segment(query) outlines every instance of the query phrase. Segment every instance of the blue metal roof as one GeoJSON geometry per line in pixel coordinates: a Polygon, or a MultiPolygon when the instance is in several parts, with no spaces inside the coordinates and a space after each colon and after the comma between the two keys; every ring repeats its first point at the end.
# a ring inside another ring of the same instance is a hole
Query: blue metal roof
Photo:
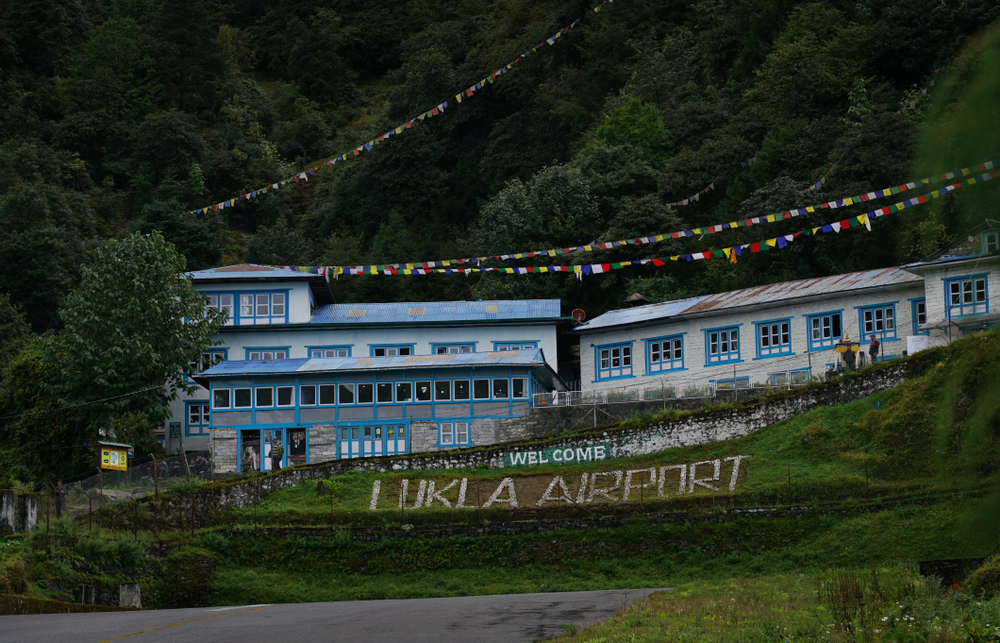
{"type": "Polygon", "coordinates": [[[301,272],[280,268],[255,264],[244,263],[235,265],[224,266],[185,273],[197,281],[212,280],[247,280],[300,279],[305,280],[323,278],[322,275],[301,272]]]}
{"type": "Polygon", "coordinates": [[[385,371],[399,371],[423,369],[447,369],[504,366],[524,366],[540,370],[546,374],[544,378],[561,390],[566,387],[545,360],[542,350],[537,348],[518,351],[485,352],[452,354],[373,357],[314,358],[300,358],[273,360],[238,360],[224,361],[197,375],[194,379],[205,387],[210,379],[229,377],[385,371]]]}
{"type": "Polygon", "coordinates": [[[380,303],[334,304],[318,307],[313,313],[310,323],[319,324],[369,325],[374,324],[409,324],[490,321],[527,321],[560,318],[560,299],[539,299],[534,300],[506,300],[380,303]]]}
{"type": "Polygon", "coordinates": [[[708,297],[703,296],[686,299],[670,301],[623,309],[609,311],[576,328],[578,332],[583,332],[617,326],[643,322],[656,319],[663,319],[677,316],[704,300],[708,297]]]}

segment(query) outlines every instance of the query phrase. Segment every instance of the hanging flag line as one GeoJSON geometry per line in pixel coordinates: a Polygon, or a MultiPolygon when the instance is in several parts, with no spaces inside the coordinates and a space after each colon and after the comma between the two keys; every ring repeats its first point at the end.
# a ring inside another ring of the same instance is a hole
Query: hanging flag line
{"type": "MultiPolygon", "coordinates": [[[[693,195],[685,199],[678,201],[665,204],[668,210],[674,207],[686,206],[699,201],[702,194],[706,194],[711,191],[716,190],[714,181],[693,195]]],[[[755,162],[756,158],[754,157],[741,162],[740,163],[740,168],[746,168],[750,166],[755,162]]]]}
{"type": "Polygon", "coordinates": [[[437,268],[469,264],[476,265],[487,260],[516,260],[544,256],[553,257],[572,253],[611,249],[623,246],[636,246],[665,241],[717,233],[732,229],[772,223],[829,209],[837,209],[860,203],[896,195],[919,187],[972,175],[973,171],[983,172],[1000,167],[1000,158],[966,168],[888,188],[878,190],[864,194],[830,201],[814,205],[733,222],[629,239],[579,246],[478,257],[421,262],[344,266],[345,274],[373,274],[390,269],[437,268]]]}
{"type": "MultiPolygon", "coordinates": [[[[442,114],[449,106],[449,101],[443,101],[429,110],[399,125],[374,139],[360,145],[348,152],[334,157],[320,164],[333,166],[337,162],[348,160],[352,156],[359,156],[364,152],[370,151],[377,145],[428,119],[442,114]]],[[[455,101],[460,103],[474,96],[475,92],[511,71],[513,66],[546,45],[552,46],[566,33],[575,27],[583,18],[578,18],[570,24],[556,33],[473,85],[455,95],[455,101]]],[[[235,206],[237,201],[253,199],[294,182],[307,181],[315,174],[315,170],[307,168],[293,176],[212,205],[188,211],[188,214],[206,213],[210,210],[218,211],[235,206]]],[[[603,0],[600,5],[593,8],[593,12],[599,13],[604,5],[611,3],[615,0],[603,0]]]]}
{"type": "Polygon", "coordinates": [[[986,172],[900,202],[841,220],[780,236],[761,242],[737,245],[724,248],[660,258],[652,258],[608,263],[500,268],[496,267],[428,267],[418,264],[406,264],[400,268],[371,266],[326,266],[322,267],[278,266],[274,267],[326,275],[331,274],[336,278],[340,275],[408,275],[496,273],[505,274],[534,274],[558,272],[582,275],[600,274],[623,268],[651,264],[658,267],[665,265],[667,261],[710,259],[714,257],[727,259],[733,264],[748,249],[753,253],[764,252],[775,248],[782,249],[798,237],[829,233],[863,226],[870,231],[872,219],[899,212],[947,195],[960,188],[998,179],[1000,175],[996,169],[986,172]]]}

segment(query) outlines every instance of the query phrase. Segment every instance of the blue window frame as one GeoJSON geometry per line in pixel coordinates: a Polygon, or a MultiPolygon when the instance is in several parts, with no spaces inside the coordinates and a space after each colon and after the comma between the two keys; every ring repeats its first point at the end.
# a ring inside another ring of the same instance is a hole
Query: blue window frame
{"type": "Polygon", "coordinates": [[[351,353],[352,345],[329,345],[327,346],[306,346],[307,353],[310,358],[323,358],[346,357],[350,357],[351,353]]]}
{"type": "Polygon", "coordinates": [[[264,360],[287,359],[289,356],[290,346],[282,347],[249,347],[245,348],[245,360],[264,360]]]}
{"type": "Polygon", "coordinates": [[[756,330],[756,343],[757,359],[763,359],[783,355],[792,355],[790,328],[791,318],[786,318],[761,322],[755,322],[756,330]]]}
{"type": "Polygon", "coordinates": [[[189,377],[195,375],[223,361],[226,361],[228,357],[228,349],[222,349],[214,349],[203,352],[200,356],[198,360],[189,362],[185,375],[186,384],[195,384],[189,377]]]}
{"type": "Polygon", "coordinates": [[[768,373],[768,378],[767,383],[772,386],[786,385],[791,384],[803,384],[808,382],[810,377],[810,373],[808,368],[802,368],[785,371],[773,373],[768,373]]]}
{"type": "Polygon", "coordinates": [[[684,370],[683,334],[646,339],[646,374],[671,371],[684,370]]]}
{"type": "Polygon", "coordinates": [[[705,338],[706,366],[727,363],[740,362],[740,350],[739,325],[729,327],[708,329],[704,330],[705,338]]]}
{"type": "Polygon", "coordinates": [[[983,254],[994,254],[1000,251],[1000,232],[993,230],[981,232],[981,241],[983,250],[983,254]]]}
{"type": "Polygon", "coordinates": [[[209,433],[210,419],[210,409],[208,400],[185,401],[185,436],[190,437],[207,436],[209,433]]]}
{"type": "Polygon", "coordinates": [[[206,313],[212,310],[224,310],[229,314],[225,323],[227,326],[236,324],[236,317],[234,303],[236,297],[236,293],[205,293],[206,301],[205,307],[206,313]]]}
{"type": "Polygon", "coordinates": [[[750,388],[749,376],[743,376],[741,377],[732,378],[713,380],[709,381],[715,385],[717,389],[730,390],[735,388],[740,389],[750,388]]]}
{"type": "Polygon", "coordinates": [[[470,422],[467,420],[456,420],[439,423],[439,435],[438,446],[472,446],[470,427],[470,422]]]}
{"type": "Polygon", "coordinates": [[[414,348],[415,344],[380,344],[376,345],[369,345],[370,349],[370,356],[374,357],[381,356],[406,356],[414,354],[414,348]]]}
{"type": "Polygon", "coordinates": [[[832,347],[843,336],[842,310],[837,311],[830,311],[807,316],[808,332],[808,351],[814,351],[832,347]]]}
{"type": "Polygon", "coordinates": [[[880,340],[896,340],[896,325],[895,302],[870,306],[858,307],[859,315],[859,327],[862,339],[869,338],[872,334],[877,335],[880,340]]]}
{"type": "Polygon", "coordinates": [[[503,342],[493,341],[493,352],[512,351],[518,351],[528,349],[534,349],[538,348],[538,341],[523,341],[503,342]]]}
{"type": "Polygon", "coordinates": [[[595,346],[595,368],[598,381],[633,377],[632,372],[632,342],[618,344],[595,346]]]}
{"type": "Polygon", "coordinates": [[[976,275],[949,279],[945,279],[945,302],[947,317],[951,318],[969,315],[982,314],[988,312],[988,295],[987,274],[976,275]]]}
{"type": "Polygon", "coordinates": [[[476,342],[470,342],[466,343],[431,343],[431,350],[432,354],[448,354],[471,353],[476,352],[476,342]]]}
{"type": "Polygon", "coordinates": [[[926,302],[925,298],[915,298],[909,300],[911,304],[912,335],[926,335],[929,333],[919,331],[919,327],[927,323],[926,308],[926,302]]]}
{"type": "Polygon", "coordinates": [[[206,300],[205,310],[225,310],[228,314],[227,325],[263,325],[288,323],[288,306],[289,290],[267,290],[265,291],[221,292],[204,293],[206,300]]]}

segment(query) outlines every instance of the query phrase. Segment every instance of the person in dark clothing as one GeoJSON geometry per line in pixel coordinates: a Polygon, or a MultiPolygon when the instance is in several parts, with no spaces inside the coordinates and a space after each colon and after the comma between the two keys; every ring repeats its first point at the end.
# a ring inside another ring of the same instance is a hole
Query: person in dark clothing
{"type": "Polygon", "coordinates": [[[848,346],[847,350],[844,353],[844,361],[848,370],[851,371],[856,371],[856,356],[852,346],[848,346]]]}
{"type": "Polygon", "coordinates": [[[876,361],[880,346],[880,343],[877,339],[876,335],[872,334],[871,337],[871,343],[869,349],[869,355],[872,363],[874,364],[876,361]]]}
{"type": "Polygon", "coordinates": [[[277,437],[273,441],[271,451],[272,471],[276,471],[282,469],[281,464],[284,452],[283,446],[277,437]]]}
{"type": "Polygon", "coordinates": [[[53,491],[55,502],[56,516],[57,518],[61,517],[63,511],[66,510],[66,499],[67,489],[60,479],[53,491]]]}

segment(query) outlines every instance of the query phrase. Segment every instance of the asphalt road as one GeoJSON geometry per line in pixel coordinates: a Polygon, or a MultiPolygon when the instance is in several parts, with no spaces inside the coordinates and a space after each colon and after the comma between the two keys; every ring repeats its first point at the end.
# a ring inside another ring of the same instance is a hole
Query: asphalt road
{"type": "Polygon", "coordinates": [[[612,616],[618,609],[659,589],[636,589],[421,599],[288,604],[147,611],[17,616],[0,616],[0,642],[5,643],[107,643],[114,640],[130,643],[317,643],[362,641],[368,643],[386,641],[405,643],[524,643],[563,632],[561,624],[572,623],[581,628],[612,616]]]}

